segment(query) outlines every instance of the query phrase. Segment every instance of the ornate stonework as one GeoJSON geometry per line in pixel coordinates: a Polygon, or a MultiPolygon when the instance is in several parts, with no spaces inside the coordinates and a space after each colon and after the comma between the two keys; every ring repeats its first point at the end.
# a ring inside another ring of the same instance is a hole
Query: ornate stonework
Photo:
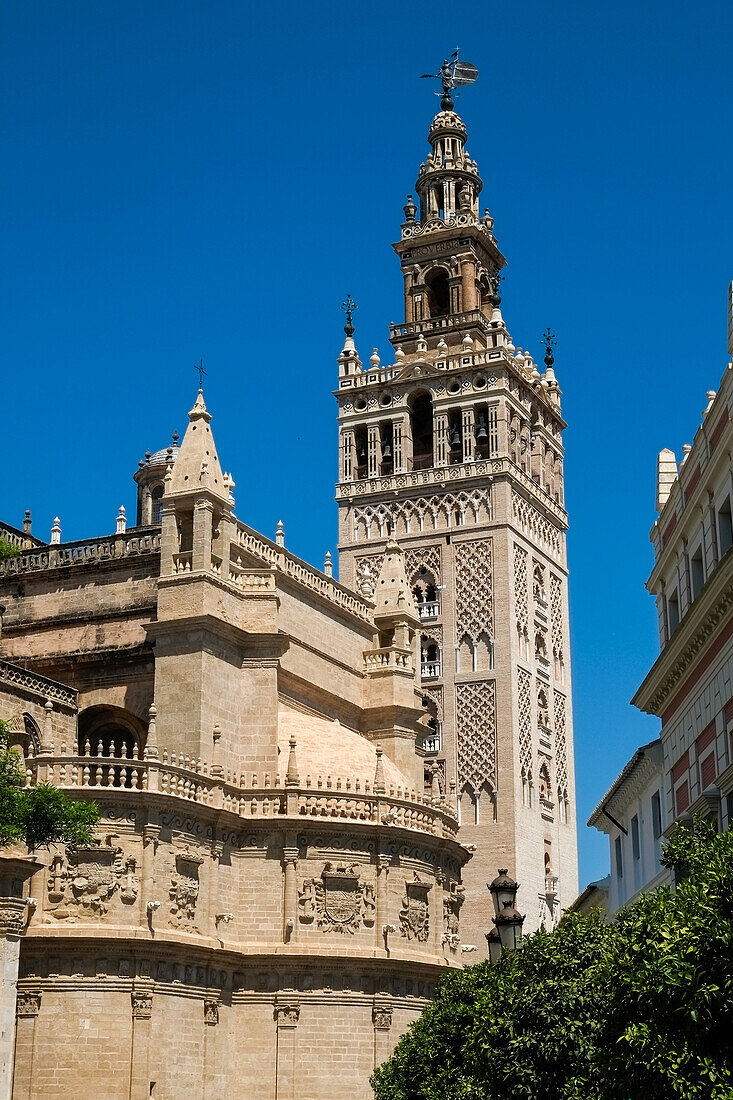
{"type": "Polygon", "coordinates": [[[459,789],[469,788],[477,794],[486,782],[496,787],[496,689],[494,680],[483,680],[473,683],[460,683],[456,685],[456,708],[458,743],[458,767],[459,789]]]}
{"type": "Polygon", "coordinates": [[[125,856],[122,848],[108,843],[92,847],[66,848],[65,857],[59,854],[53,856],[47,881],[47,895],[52,906],[51,913],[58,920],[76,920],[87,911],[100,918],[107,915],[112,898],[117,894],[124,905],[132,905],[138,897],[139,883],[136,860],[125,856]]]}
{"type": "Polygon", "coordinates": [[[428,942],[430,927],[429,892],[432,887],[431,883],[423,879],[415,871],[413,880],[405,883],[405,892],[400,913],[400,925],[401,935],[409,940],[415,940],[419,942],[428,942]]]}
{"type": "Polygon", "coordinates": [[[196,914],[196,905],[200,889],[199,870],[204,861],[202,857],[196,853],[187,850],[176,853],[175,861],[177,874],[171,879],[171,885],[169,890],[171,925],[179,925],[193,922],[196,914]]]}
{"type": "Polygon", "coordinates": [[[304,922],[316,921],[317,925],[322,931],[353,935],[362,925],[370,926],[374,924],[376,906],[374,887],[368,883],[362,883],[357,865],[336,864],[327,861],[320,877],[306,880],[303,884],[299,897],[301,912],[300,919],[304,922]]]}

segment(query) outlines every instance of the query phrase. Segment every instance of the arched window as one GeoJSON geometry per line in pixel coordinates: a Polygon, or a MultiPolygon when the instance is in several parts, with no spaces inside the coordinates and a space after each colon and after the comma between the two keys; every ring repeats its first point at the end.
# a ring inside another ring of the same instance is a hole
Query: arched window
{"type": "Polygon", "coordinates": [[[430,468],[433,463],[433,408],[431,396],[425,392],[417,395],[412,403],[411,414],[412,439],[413,443],[413,469],[421,469],[430,468]]]}
{"type": "Polygon", "coordinates": [[[152,505],[151,516],[151,523],[154,525],[160,525],[162,522],[162,500],[164,492],[164,487],[160,485],[152,489],[151,498],[152,505]]]}
{"type": "Polygon", "coordinates": [[[425,281],[428,288],[428,297],[430,316],[432,318],[447,316],[450,311],[450,287],[447,273],[444,269],[440,268],[427,276],[425,281]]]}
{"type": "MultiPolygon", "coordinates": [[[[140,759],[145,732],[142,722],[129,712],[119,707],[100,705],[87,708],[80,713],[78,723],[78,751],[80,756],[121,761],[140,759]]],[[[123,765],[90,767],[89,785],[131,786],[131,771],[123,765]]]]}

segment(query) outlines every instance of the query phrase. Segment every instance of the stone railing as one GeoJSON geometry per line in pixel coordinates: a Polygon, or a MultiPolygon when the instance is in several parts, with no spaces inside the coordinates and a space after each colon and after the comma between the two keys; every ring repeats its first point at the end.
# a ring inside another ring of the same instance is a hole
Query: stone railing
{"type": "Polygon", "coordinates": [[[0,578],[29,572],[61,567],[74,566],[158,553],[160,549],[160,528],[152,528],[133,533],[126,533],[64,544],[50,544],[42,548],[23,551],[19,556],[0,563],[0,578]]]}
{"type": "Polygon", "coordinates": [[[0,683],[8,684],[25,690],[45,700],[52,700],[75,710],[77,706],[77,690],[61,684],[4,660],[0,659],[0,683]]]}
{"type": "Polygon", "coordinates": [[[243,524],[239,524],[237,531],[237,545],[247,553],[270,566],[282,575],[347,611],[367,623],[372,623],[371,604],[348,590],[312,566],[295,557],[282,548],[270,542],[243,524]]]}
{"type": "Polygon", "coordinates": [[[469,324],[475,324],[484,331],[488,332],[492,331],[490,320],[482,310],[477,309],[451,315],[415,322],[409,322],[401,324],[391,324],[390,329],[390,340],[399,336],[419,336],[421,332],[426,335],[437,332],[461,328],[469,324]]]}
{"type": "Polygon", "coordinates": [[[364,669],[365,673],[391,669],[401,669],[408,670],[412,669],[412,653],[408,650],[397,650],[392,647],[364,652],[364,669]]]}
{"type": "Polygon", "coordinates": [[[68,754],[63,744],[59,754],[50,751],[25,759],[28,784],[48,782],[62,789],[88,793],[103,804],[110,799],[119,800],[122,790],[167,796],[205,807],[226,811],[241,818],[252,819],[267,817],[335,819],[359,821],[405,828],[454,839],[458,828],[454,807],[445,798],[435,799],[410,790],[392,786],[386,791],[374,790],[374,784],[352,777],[306,776],[304,782],[288,783],[280,776],[232,773],[192,757],[163,750],[158,758],[106,754],[100,745],[84,754],[68,754]]]}

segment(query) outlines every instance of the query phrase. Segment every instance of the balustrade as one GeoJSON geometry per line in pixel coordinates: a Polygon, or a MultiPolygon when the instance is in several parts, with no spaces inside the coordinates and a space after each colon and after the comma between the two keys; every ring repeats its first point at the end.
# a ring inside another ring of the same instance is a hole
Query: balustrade
{"type": "Polygon", "coordinates": [[[420,619],[426,621],[438,618],[439,614],[439,601],[427,601],[418,604],[418,610],[420,619]]]}

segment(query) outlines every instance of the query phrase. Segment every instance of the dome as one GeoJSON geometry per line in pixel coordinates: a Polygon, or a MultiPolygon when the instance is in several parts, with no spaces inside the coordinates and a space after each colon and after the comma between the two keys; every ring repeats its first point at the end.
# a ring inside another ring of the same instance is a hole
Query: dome
{"type": "Polygon", "coordinates": [[[174,462],[178,455],[180,447],[176,444],[162,449],[155,452],[146,463],[148,465],[168,465],[170,451],[170,461],[174,462]]]}
{"type": "Polygon", "coordinates": [[[440,111],[434,118],[431,125],[431,134],[437,131],[452,131],[458,133],[465,139],[467,135],[466,127],[459,115],[454,111],[440,111]]]}
{"type": "MultiPolygon", "coordinates": [[[[279,707],[278,736],[279,760],[279,774],[284,776],[288,760],[290,737],[295,739],[298,770],[301,785],[305,785],[306,777],[310,775],[314,788],[321,776],[324,784],[329,776],[335,785],[338,778],[345,790],[345,780],[350,780],[352,791],[358,779],[362,792],[368,782],[370,790],[373,786],[377,760],[376,750],[373,744],[358,733],[341,725],[338,721],[302,711],[281,703],[279,707]]],[[[401,788],[405,792],[413,786],[385,753],[382,758],[386,790],[401,788]]]]}

